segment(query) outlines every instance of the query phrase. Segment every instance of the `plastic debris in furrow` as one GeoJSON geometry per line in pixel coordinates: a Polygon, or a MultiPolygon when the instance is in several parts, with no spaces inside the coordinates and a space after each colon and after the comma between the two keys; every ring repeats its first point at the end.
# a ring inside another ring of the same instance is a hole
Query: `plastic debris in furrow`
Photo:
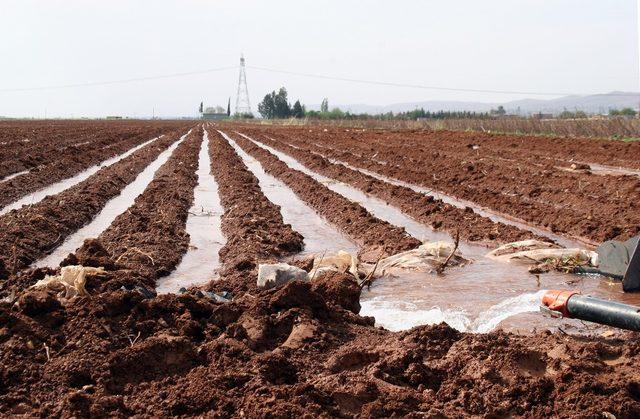
{"type": "MultiPolygon", "coordinates": [[[[420,237],[420,234],[412,236],[404,229],[374,216],[387,211],[386,205],[377,199],[369,208],[365,206],[374,200],[355,189],[314,174],[312,177],[307,169],[290,161],[284,162],[268,150],[241,136],[235,140],[247,153],[261,162],[266,172],[280,179],[288,186],[304,201],[322,216],[335,225],[362,247],[360,256],[367,260],[374,260],[417,247],[421,242],[414,237],[420,237]],[[372,215],[367,209],[372,207],[379,213],[372,215]]],[[[397,210],[391,214],[400,216],[403,220],[407,218],[397,210]]],[[[422,231],[432,233],[431,229],[422,231]]]]}
{"type": "Polygon", "coordinates": [[[115,289],[121,286],[143,286],[147,289],[155,289],[157,279],[169,274],[177,265],[188,248],[189,237],[185,230],[185,226],[189,209],[192,205],[194,190],[197,183],[196,171],[203,130],[199,127],[192,131],[174,151],[169,159],[159,168],[154,177],[142,194],[136,198],[134,204],[116,218],[110,226],[95,239],[88,239],[78,250],[63,261],[63,265],[98,266],[106,268],[108,278],[97,285],[102,289],[115,289]]]}
{"type": "Polygon", "coordinates": [[[54,195],[63,191],[87,179],[96,173],[102,168],[110,166],[127,157],[161,137],[155,137],[141,144],[135,146],[120,155],[110,158],[98,164],[94,165],[72,177],[60,181],[26,195],[0,209],[0,215],[5,214],[12,210],[20,208],[25,205],[35,204],[50,195],[54,195]]]}
{"type": "Polygon", "coordinates": [[[304,236],[305,247],[301,255],[308,255],[332,253],[342,250],[355,254],[358,252],[358,246],[350,240],[296,196],[294,192],[281,181],[266,173],[259,162],[250,156],[225,134],[221,133],[231,144],[251,172],[258,178],[262,191],[270,201],[280,206],[284,222],[291,224],[293,228],[304,236]]]}
{"type": "Polygon", "coordinates": [[[117,163],[102,169],[87,179],[72,187],[55,195],[49,196],[36,204],[29,205],[0,216],[0,263],[4,264],[8,275],[17,272],[38,260],[42,262],[36,266],[55,266],[70,252],[74,251],[88,236],[82,232],[92,232],[95,224],[115,201],[122,200],[117,194],[122,194],[138,181],[133,180],[144,176],[138,174],[145,171],[147,166],[167,148],[171,143],[176,141],[176,136],[165,136],[117,163]],[[51,253],[50,257],[42,260],[46,255],[51,253]]]}
{"type": "MultiPolygon", "coordinates": [[[[187,134],[182,135],[177,141],[175,137],[163,140],[162,147],[156,148],[154,153],[145,160],[148,165],[137,176],[134,180],[123,188],[118,195],[109,200],[95,217],[87,224],[68,237],[52,252],[47,256],[35,262],[33,267],[55,267],[69,254],[77,250],[86,239],[99,236],[114,221],[116,217],[126,211],[134,202],[137,196],[143,193],[148,184],[152,181],[157,170],[166,162],[177,147],[191,132],[191,129],[187,134]],[[164,144],[169,145],[166,149],[164,144]]],[[[85,200],[89,201],[86,193],[81,193],[85,200]]]]}
{"type": "Polygon", "coordinates": [[[221,281],[213,281],[207,286],[212,291],[231,291],[236,295],[256,289],[257,268],[259,263],[268,262],[276,262],[281,259],[299,253],[303,248],[303,236],[293,229],[291,225],[285,224],[279,207],[267,199],[262,191],[258,180],[246,167],[231,145],[216,131],[209,129],[211,171],[218,185],[218,191],[224,211],[222,218],[222,230],[227,240],[220,252],[221,267],[220,272],[221,281]]]}
{"type": "MultiPolygon", "coordinates": [[[[460,248],[463,255],[473,258],[474,262],[460,269],[454,269],[445,274],[446,281],[438,276],[415,272],[408,272],[389,281],[378,280],[372,288],[363,292],[361,299],[363,314],[374,316],[379,325],[399,329],[399,321],[407,327],[443,321],[449,321],[452,326],[467,330],[486,330],[505,320],[502,326],[515,329],[526,329],[528,324],[535,324],[541,327],[553,327],[559,323],[541,317],[528,309],[524,311],[499,311],[502,301],[519,301],[540,290],[525,266],[514,264],[504,264],[485,258],[486,247],[462,241],[460,248]]],[[[391,221],[385,214],[394,214],[394,224],[402,226],[414,235],[421,234],[432,240],[451,240],[446,235],[436,232],[404,215],[396,208],[389,206],[378,214],[381,218],[391,221]]],[[[545,275],[545,284],[552,284],[557,287],[572,279],[571,275],[555,272],[545,275]]],[[[601,291],[595,282],[585,282],[583,287],[599,295],[608,296],[616,295],[620,290],[601,291]]],[[[293,167],[302,166],[295,159],[273,150],[293,167]]],[[[305,168],[307,172],[315,174],[320,181],[331,182],[305,168]]],[[[568,321],[564,324],[573,325],[576,321],[568,321]]],[[[363,200],[363,205],[367,209],[368,201],[363,200]]],[[[268,151],[268,146],[261,145],[268,151]]]]}
{"type": "Polygon", "coordinates": [[[219,251],[226,242],[221,227],[221,218],[223,210],[218,193],[218,186],[211,173],[211,161],[209,155],[210,144],[207,131],[204,129],[204,137],[199,153],[198,174],[198,183],[194,192],[194,201],[189,213],[186,224],[186,231],[190,238],[189,248],[179,264],[171,274],[158,280],[156,292],[160,293],[177,292],[182,288],[207,283],[216,277],[219,264],[219,251]]]}

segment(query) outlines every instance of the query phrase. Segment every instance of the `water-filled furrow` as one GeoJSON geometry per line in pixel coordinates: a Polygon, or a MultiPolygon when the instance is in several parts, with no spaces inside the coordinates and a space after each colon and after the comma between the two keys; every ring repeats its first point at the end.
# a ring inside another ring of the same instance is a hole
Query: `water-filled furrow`
{"type": "Polygon", "coordinates": [[[473,202],[456,198],[438,191],[385,176],[376,172],[354,166],[340,160],[328,157],[320,153],[311,150],[310,152],[328,160],[330,162],[336,164],[340,164],[350,169],[364,174],[394,185],[406,187],[418,192],[435,198],[443,202],[459,208],[471,208],[479,215],[488,218],[494,222],[498,222],[516,227],[550,239],[565,247],[582,247],[585,245],[592,245],[592,243],[569,238],[555,234],[545,229],[538,228],[525,221],[505,214],[501,214],[484,207],[478,205],[473,202]]]}
{"type": "Polygon", "coordinates": [[[355,253],[359,250],[357,246],[295,195],[293,191],[282,182],[264,171],[260,163],[245,152],[229,137],[225,133],[218,131],[232,145],[247,167],[258,180],[263,194],[273,203],[281,207],[281,212],[284,222],[289,224],[298,232],[303,235],[305,247],[302,254],[320,254],[326,252],[330,253],[343,250],[355,253]]]}
{"type": "MultiPolygon", "coordinates": [[[[167,161],[175,149],[189,134],[191,130],[187,133],[160,154],[157,158],[138,175],[135,180],[124,188],[118,196],[110,200],[91,222],[80,229],[70,236],[48,256],[33,263],[32,267],[58,266],[61,261],[70,253],[72,253],[81,246],[85,239],[99,236],[113,221],[117,216],[127,210],[134,202],[136,198],[144,191],[148,184],[152,181],[156,171],[167,161]]],[[[147,144],[156,139],[144,143],[147,144]]]]}
{"type": "Polygon", "coordinates": [[[211,161],[209,155],[209,140],[207,131],[205,128],[204,137],[199,154],[199,160],[197,173],[198,179],[198,184],[194,190],[194,202],[189,212],[185,228],[190,237],[189,249],[173,272],[167,276],[158,280],[156,292],[161,293],[174,293],[183,287],[187,288],[191,286],[203,284],[215,279],[219,265],[219,252],[226,242],[221,229],[221,217],[224,212],[218,193],[218,186],[214,178],[211,174],[211,161]]]}
{"type": "Polygon", "coordinates": [[[0,183],[8,181],[22,175],[26,174],[30,172],[30,170],[22,170],[24,171],[17,172],[9,175],[1,179],[0,178],[0,183]]]}
{"type": "Polygon", "coordinates": [[[373,197],[345,183],[331,179],[309,169],[294,158],[282,152],[257,141],[243,134],[237,133],[240,135],[273,154],[285,163],[291,168],[307,174],[333,191],[362,206],[373,215],[382,220],[386,221],[395,226],[404,227],[407,233],[420,240],[425,241],[452,240],[447,233],[435,231],[430,227],[420,223],[411,218],[398,209],[379,199],[373,197]]]}
{"type": "Polygon", "coordinates": [[[132,148],[124,153],[106,160],[96,165],[89,168],[73,177],[61,181],[48,186],[35,192],[31,193],[8,205],[0,210],[0,215],[4,214],[14,209],[18,209],[25,205],[33,204],[38,202],[50,195],[54,195],[63,191],[85,180],[97,172],[104,167],[110,166],[119,161],[129,156],[143,147],[155,141],[162,136],[159,136],[147,141],[132,148]]]}

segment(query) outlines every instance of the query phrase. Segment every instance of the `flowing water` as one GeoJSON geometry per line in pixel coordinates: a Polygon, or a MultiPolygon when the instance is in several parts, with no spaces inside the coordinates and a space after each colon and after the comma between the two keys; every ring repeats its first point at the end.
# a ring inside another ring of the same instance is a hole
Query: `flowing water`
{"type": "Polygon", "coordinates": [[[351,241],[295,195],[295,193],[282,182],[264,171],[260,163],[245,152],[230,138],[225,133],[218,131],[232,145],[247,167],[258,179],[262,191],[268,200],[281,207],[281,212],[285,223],[291,224],[293,229],[303,235],[305,247],[301,255],[319,254],[340,250],[357,253],[358,249],[357,245],[351,241]]]}
{"type": "Polygon", "coordinates": [[[591,243],[587,243],[558,235],[544,229],[534,227],[525,221],[505,214],[501,214],[492,210],[478,205],[470,201],[462,200],[446,194],[414,184],[402,181],[379,174],[379,173],[353,166],[345,162],[335,159],[327,157],[319,153],[311,151],[312,153],[324,158],[335,164],[340,164],[350,169],[364,174],[397,186],[406,187],[415,191],[435,198],[458,208],[472,208],[479,215],[488,218],[493,221],[516,227],[520,229],[530,231],[536,234],[550,239],[565,247],[582,247],[586,244],[591,245],[591,243]]]}
{"type": "Polygon", "coordinates": [[[218,195],[218,186],[210,171],[209,140],[206,129],[199,156],[198,172],[198,184],[194,190],[194,204],[190,210],[186,225],[186,231],[190,236],[189,249],[173,272],[157,282],[157,293],[176,293],[180,288],[203,284],[215,279],[219,265],[219,252],[226,242],[221,229],[221,217],[224,211],[218,195]]]}
{"type": "MultiPolygon", "coordinates": [[[[442,275],[424,272],[406,272],[401,275],[378,278],[369,289],[364,289],[361,296],[362,314],[375,317],[377,324],[393,330],[404,330],[419,325],[444,322],[460,330],[475,332],[485,332],[498,328],[512,331],[529,332],[535,329],[548,329],[561,328],[569,333],[599,332],[603,327],[570,319],[553,319],[544,316],[538,311],[544,289],[572,289],[586,294],[630,304],[640,305],[640,294],[623,293],[620,282],[609,281],[597,276],[582,276],[553,272],[538,276],[529,273],[526,265],[515,263],[503,263],[484,257],[490,249],[475,244],[461,241],[459,249],[464,257],[472,261],[465,266],[448,268],[442,275]]],[[[292,168],[306,173],[336,192],[361,205],[380,219],[405,228],[408,233],[419,239],[431,241],[440,240],[452,241],[448,234],[435,231],[405,215],[400,210],[343,183],[327,178],[308,169],[292,157],[243,135],[247,139],[271,152],[292,168]]]]}
{"type": "Polygon", "coordinates": [[[30,170],[25,170],[23,171],[17,172],[12,174],[5,177],[0,180],[0,183],[6,182],[19,176],[26,174],[30,172],[30,170]]]}
{"type": "Polygon", "coordinates": [[[163,136],[159,136],[136,146],[124,153],[104,161],[97,165],[91,167],[72,177],[53,184],[35,192],[31,193],[12,203],[6,206],[0,210],[0,215],[4,214],[14,209],[18,209],[25,205],[35,204],[50,195],[54,195],[63,191],[87,179],[104,167],[107,167],[129,156],[143,147],[163,136]]]}
{"type": "Polygon", "coordinates": [[[593,163],[587,163],[590,167],[591,173],[602,175],[612,175],[616,176],[624,175],[628,175],[640,177],[640,170],[627,168],[610,166],[593,163]]]}
{"type": "Polygon", "coordinates": [[[187,133],[165,150],[148,166],[137,176],[135,180],[124,188],[119,195],[108,201],[104,207],[91,222],[80,229],[70,236],[48,256],[33,263],[31,267],[46,267],[44,266],[56,267],[69,253],[73,253],[81,246],[85,239],[97,237],[113,222],[117,216],[127,210],[134,202],[136,197],[140,195],[152,180],[156,172],[169,158],[175,149],[184,139],[189,134],[187,133]]]}

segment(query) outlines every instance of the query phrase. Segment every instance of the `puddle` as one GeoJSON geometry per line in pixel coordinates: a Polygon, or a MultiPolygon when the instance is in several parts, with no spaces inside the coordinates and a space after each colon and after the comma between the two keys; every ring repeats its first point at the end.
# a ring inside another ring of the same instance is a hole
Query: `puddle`
{"type": "Polygon", "coordinates": [[[23,171],[17,172],[7,176],[2,179],[0,179],[0,183],[8,181],[22,175],[26,174],[30,172],[30,170],[25,170],[23,171]]]}
{"type": "Polygon", "coordinates": [[[209,141],[206,129],[200,151],[197,174],[198,178],[198,184],[194,190],[194,203],[189,212],[186,224],[186,231],[190,236],[189,249],[175,270],[165,277],[158,280],[156,291],[160,293],[176,293],[182,287],[188,287],[207,283],[216,278],[219,265],[219,251],[224,245],[226,241],[221,229],[221,217],[224,211],[219,199],[217,183],[211,173],[211,163],[209,153],[209,141]]]}
{"type": "Polygon", "coordinates": [[[230,138],[224,132],[218,131],[234,148],[250,171],[258,178],[261,189],[268,200],[281,207],[281,212],[284,222],[290,224],[294,230],[303,235],[305,247],[303,252],[295,256],[317,254],[341,250],[357,253],[358,247],[339,231],[296,196],[293,191],[282,182],[264,171],[260,163],[245,152],[230,138]]]}
{"type": "Polygon", "coordinates": [[[610,166],[593,163],[587,163],[590,167],[592,173],[600,175],[613,175],[615,176],[628,175],[640,177],[640,170],[636,170],[627,168],[610,166]]]}
{"type": "Polygon", "coordinates": [[[33,263],[30,267],[57,267],[62,260],[70,253],[74,252],[81,246],[85,239],[97,237],[105,230],[106,230],[116,217],[127,210],[134,202],[135,198],[141,194],[154,177],[155,173],[168,159],[175,149],[184,139],[189,134],[187,133],[165,150],[148,166],[137,176],[135,180],[124,188],[119,195],[111,199],[90,223],[86,225],[71,235],[58,247],[48,256],[33,263]]]}
{"type": "Polygon", "coordinates": [[[593,243],[586,241],[577,240],[557,235],[547,230],[534,227],[527,222],[505,214],[500,214],[484,207],[478,205],[470,201],[463,200],[417,185],[391,178],[372,171],[356,167],[342,161],[327,157],[311,150],[310,152],[326,159],[332,163],[343,165],[348,168],[394,185],[406,187],[420,193],[433,197],[451,205],[460,208],[470,207],[479,215],[488,218],[494,222],[498,222],[516,227],[522,230],[530,231],[536,234],[553,240],[564,247],[570,248],[595,247],[593,243]]]}
{"type": "Polygon", "coordinates": [[[124,153],[106,160],[97,165],[91,167],[73,177],[60,181],[42,189],[27,195],[16,201],[6,206],[0,210],[0,216],[14,209],[18,209],[25,205],[35,204],[50,195],[54,195],[63,191],[85,180],[100,170],[101,168],[109,166],[127,157],[143,147],[163,136],[159,136],[136,146],[124,153]]]}
{"type": "MultiPolygon", "coordinates": [[[[479,332],[486,332],[498,327],[509,331],[529,333],[535,329],[554,329],[560,327],[568,333],[594,333],[605,330],[602,326],[591,324],[587,327],[580,320],[566,319],[554,319],[543,316],[538,309],[542,289],[572,289],[589,295],[640,306],[640,294],[623,293],[620,283],[605,280],[597,276],[582,276],[553,272],[536,277],[528,272],[527,266],[514,263],[502,263],[483,257],[489,250],[485,247],[461,241],[459,249],[466,258],[471,258],[473,262],[463,267],[450,268],[442,275],[427,273],[408,272],[400,276],[377,279],[371,288],[363,290],[361,297],[361,314],[375,317],[377,324],[395,330],[404,330],[418,325],[439,323],[443,321],[460,330],[479,332]]],[[[272,152],[291,167],[310,175],[333,190],[360,204],[379,218],[398,226],[405,227],[408,233],[419,239],[452,241],[446,233],[436,232],[403,214],[398,210],[366,195],[360,191],[312,172],[290,156],[259,143],[243,135],[258,145],[272,152]]]]}

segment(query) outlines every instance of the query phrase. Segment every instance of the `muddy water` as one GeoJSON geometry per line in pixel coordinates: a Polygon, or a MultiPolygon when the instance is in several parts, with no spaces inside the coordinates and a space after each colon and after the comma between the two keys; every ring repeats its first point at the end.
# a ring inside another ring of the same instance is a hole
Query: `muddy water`
{"type": "MultiPolygon", "coordinates": [[[[475,332],[487,332],[495,328],[521,332],[530,332],[534,330],[561,328],[568,333],[597,333],[607,329],[604,327],[569,319],[554,319],[543,316],[538,310],[543,289],[571,289],[594,296],[630,304],[640,305],[640,294],[624,294],[620,283],[608,281],[596,276],[580,276],[554,272],[542,275],[538,278],[527,271],[527,266],[514,263],[502,263],[483,257],[489,249],[470,243],[460,242],[460,250],[464,257],[473,261],[466,266],[447,269],[443,275],[428,273],[408,272],[398,276],[378,279],[369,290],[365,289],[361,297],[361,314],[375,317],[378,325],[394,330],[404,330],[419,325],[445,322],[460,330],[475,332]]],[[[448,235],[433,230],[403,214],[397,209],[388,205],[380,206],[378,202],[359,191],[312,172],[290,156],[254,141],[258,145],[272,152],[291,167],[304,172],[324,183],[333,190],[360,204],[378,217],[395,225],[404,227],[413,237],[430,240],[451,240],[448,235]]]]}
{"type": "Polygon", "coordinates": [[[640,177],[640,170],[631,169],[627,168],[610,166],[593,163],[587,163],[590,167],[591,173],[602,175],[612,175],[616,176],[625,175],[630,175],[640,177]]]}
{"type": "Polygon", "coordinates": [[[156,292],[161,293],[175,293],[182,287],[204,284],[216,278],[219,265],[219,251],[227,241],[221,230],[221,217],[224,211],[218,195],[218,185],[210,172],[209,141],[208,135],[205,129],[204,138],[199,155],[199,160],[197,173],[198,183],[194,191],[194,204],[190,210],[186,225],[186,230],[190,237],[189,249],[182,259],[180,263],[172,273],[158,281],[156,292]]]}
{"type": "Polygon", "coordinates": [[[187,133],[163,152],[148,166],[137,176],[135,180],[124,188],[119,195],[109,201],[93,220],[70,236],[48,256],[33,263],[31,267],[57,267],[62,260],[70,253],[74,252],[81,246],[85,239],[96,237],[100,235],[113,221],[117,216],[127,210],[134,202],[135,198],[141,194],[154,177],[155,173],[168,159],[175,149],[184,139],[189,134],[187,133]]]}
{"type": "Polygon", "coordinates": [[[303,235],[305,247],[303,252],[299,255],[321,254],[325,252],[334,252],[340,250],[357,253],[358,249],[356,244],[351,241],[297,197],[294,192],[282,182],[264,171],[260,163],[245,152],[230,138],[224,133],[219,131],[230,143],[248,168],[258,179],[262,193],[272,202],[281,207],[281,212],[284,222],[289,224],[298,232],[303,235]]]}
{"type": "Polygon", "coordinates": [[[0,210],[0,215],[4,214],[14,209],[18,209],[23,206],[36,203],[48,196],[57,194],[85,180],[100,170],[101,168],[109,166],[127,157],[143,147],[160,138],[161,136],[147,141],[131,149],[124,153],[104,161],[97,165],[91,167],[73,177],[63,180],[33,193],[27,195],[15,202],[6,206],[0,210]]]}
{"type": "Polygon", "coordinates": [[[463,200],[417,185],[402,181],[382,175],[376,172],[371,171],[353,166],[345,162],[327,157],[321,154],[312,151],[312,153],[324,158],[332,163],[341,164],[350,169],[370,176],[394,185],[406,187],[420,193],[433,197],[451,205],[460,208],[470,207],[478,214],[487,218],[495,222],[499,222],[516,227],[520,229],[530,231],[536,234],[550,239],[567,248],[578,247],[594,247],[592,243],[564,237],[553,233],[547,230],[534,227],[525,221],[505,214],[500,214],[487,208],[478,205],[470,201],[463,200]]]}
{"type": "Polygon", "coordinates": [[[373,215],[394,225],[404,227],[409,234],[418,239],[424,241],[451,240],[451,238],[446,232],[437,232],[430,228],[416,221],[398,209],[389,205],[384,201],[369,195],[345,183],[328,178],[309,169],[292,157],[286,154],[254,140],[252,138],[239,134],[252,141],[257,145],[267,150],[275,155],[293,169],[298,170],[310,176],[330,189],[367,209],[373,215]]]}

